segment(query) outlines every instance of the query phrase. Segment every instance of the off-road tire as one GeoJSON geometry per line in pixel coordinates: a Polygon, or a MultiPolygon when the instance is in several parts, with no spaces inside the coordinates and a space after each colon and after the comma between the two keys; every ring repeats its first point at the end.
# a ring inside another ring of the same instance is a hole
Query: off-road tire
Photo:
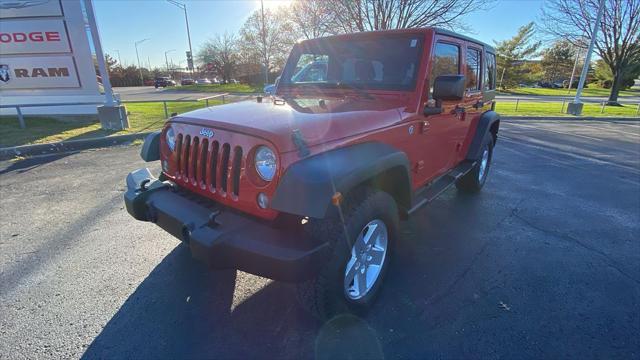
{"type": "Polygon", "coordinates": [[[492,136],[487,136],[484,141],[480,157],[472,170],[456,181],[456,186],[459,191],[470,193],[475,193],[480,191],[486,182],[492,162],[494,144],[492,136]],[[482,155],[486,149],[488,152],[488,160],[482,178],[480,178],[480,171],[482,159],[482,155]]]}
{"type": "Polygon", "coordinates": [[[342,208],[342,217],[321,220],[310,223],[309,231],[330,240],[332,251],[330,259],[317,277],[311,280],[296,284],[296,291],[297,299],[302,307],[321,320],[325,320],[342,313],[355,313],[363,316],[373,303],[379,291],[393,253],[393,248],[397,239],[399,219],[397,205],[392,196],[385,192],[366,188],[358,190],[346,198],[342,208]],[[345,267],[351,255],[352,244],[364,227],[373,219],[379,219],[383,221],[388,230],[388,240],[387,251],[378,280],[364,297],[356,301],[347,298],[344,292],[344,275],[345,267]],[[344,219],[344,224],[340,219],[344,219]]]}

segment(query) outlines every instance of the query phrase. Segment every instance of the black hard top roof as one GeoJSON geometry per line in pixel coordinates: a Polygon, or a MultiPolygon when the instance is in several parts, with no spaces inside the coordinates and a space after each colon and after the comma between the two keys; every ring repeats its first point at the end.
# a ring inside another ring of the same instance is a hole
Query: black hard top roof
{"type": "Polygon", "coordinates": [[[439,34],[460,38],[470,42],[474,42],[475,43],[483,46],[488,52],[495,53],[495,49],[490,45],[480,41],[464,35],[454,32],[453,31],[441,28],[433,27],[434,30],[439,34]]]}

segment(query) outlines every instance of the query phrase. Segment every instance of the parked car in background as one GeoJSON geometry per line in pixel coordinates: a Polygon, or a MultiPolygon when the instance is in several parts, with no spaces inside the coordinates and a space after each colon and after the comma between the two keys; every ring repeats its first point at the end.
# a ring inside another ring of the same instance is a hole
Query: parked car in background
{"type": "Polygon", "coordinates": [[[263,91],[266,94],[270,95],[274,95],[275,94],[276,86],[280,78],[279,75],[275,80],[274,84],[269,84],[264,86],[263,91]]]}
{"type": "Polygon", "coordinates": [[[210,80],[207,78],[196,79],[196,84],[201,85],[208,84],[212,84],[211,80],[210,80]]]}
{"type": "Polygon", "coordinates": [[[181,80],[181,85],[194,85],[196,81],[190,78],[185,78],[181,80]]]}
{"type": "Polygon", "coordinates": [[[235,79],[231,79],[227,82],[229,83],[234,84],[239,84],[239,81],[235,79]]]}
{"type": "Polygon", "coordinates": [[[169,77],[157,77],[154,82],[155,88],[171,86],[176,86],[176,82],[172,79],[169,77]]]}

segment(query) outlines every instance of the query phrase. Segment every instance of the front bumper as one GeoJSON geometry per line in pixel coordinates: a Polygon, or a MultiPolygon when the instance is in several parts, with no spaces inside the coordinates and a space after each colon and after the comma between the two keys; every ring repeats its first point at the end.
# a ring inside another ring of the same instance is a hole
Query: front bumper
{"type": "Polygon", "coordinates": [[[180,190],[171,182],[158,180],[145,168],[130,173],[127,177],[127,190],[124,196],[127,211],[137,220],[153,222],[188,245],[194,258],[205,262],[215,268],[233,268],[276,280],[295,282],[313,278],[327,260],[329,253],[329,242],[319,243],[304,234],[303,229],[282,229],[274,227],[270,224],[224,208],[214,202],[180,190]]]}

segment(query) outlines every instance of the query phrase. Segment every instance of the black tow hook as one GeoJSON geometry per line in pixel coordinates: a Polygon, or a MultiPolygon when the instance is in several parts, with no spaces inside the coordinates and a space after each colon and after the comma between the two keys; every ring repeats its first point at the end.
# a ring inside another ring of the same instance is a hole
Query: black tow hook
{"type": "Polygon", "coordinates": [[[141,191],[145,191],[147,190],[146,185],[151,182],[151,179],[147,179],[143,180],[140,184],[140,189],[141,191]]]}
{"type": "Polygon", "coordinates": [[[206,224],[210,227],[214,228],[220,225],[220,223],[216,221],[217,215],[218,217],[221,213],[221,211],[219,210],[214,210],[209,216],[208,223],[206,224]]]}

